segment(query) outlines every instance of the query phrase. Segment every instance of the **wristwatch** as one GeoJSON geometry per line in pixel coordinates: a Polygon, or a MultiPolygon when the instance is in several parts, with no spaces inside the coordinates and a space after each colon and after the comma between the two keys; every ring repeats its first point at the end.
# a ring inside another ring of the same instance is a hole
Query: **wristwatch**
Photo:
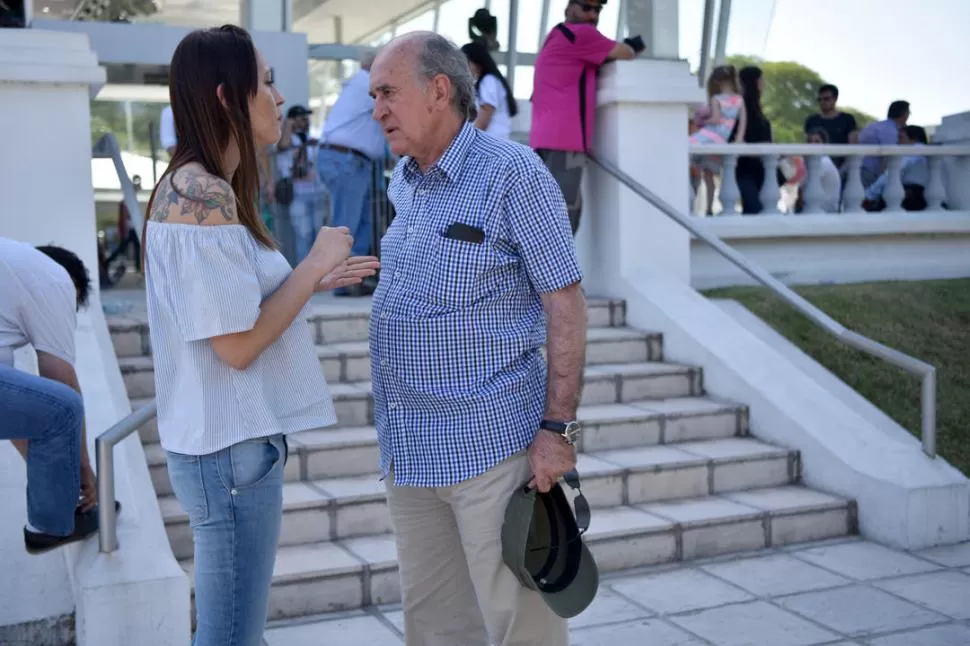
{"type": "Polygon", "coordinates": [[[578,421],[561,422],[543,419],[540,424],[540,429],[547,430],[559,434],[569,444],[574,446],[582,430],[582,424],[578,421]]]}

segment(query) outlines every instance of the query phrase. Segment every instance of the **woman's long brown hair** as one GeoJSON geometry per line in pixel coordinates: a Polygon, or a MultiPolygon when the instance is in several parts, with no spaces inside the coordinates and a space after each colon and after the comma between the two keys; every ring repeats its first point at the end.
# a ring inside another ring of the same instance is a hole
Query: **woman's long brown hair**
{"type": "Polygon", "coordinates": [[[192,162],[200,163],[208,173],[230,182],[236,198],[236,207],[239,220],[259,243],[273,249],[276,245],[256,210],[258,175],[248,100],[257,93],[260,81],[255,48],[248,32],[232,25],[193,31],[181,41],[174,52],[169,71],[169,90],[177,140],[175,152],[160,182],[153,190],[148,203],[142,238],[143,260],[147,243],[147,226],[159,186],[181,167],[192,162]],[[230,181],[222,169],[222,155],[232,141],[239,149],[239,164],[230,181]],[[221,85],[224,104],[219,99],[217,90],[221,85]]]}

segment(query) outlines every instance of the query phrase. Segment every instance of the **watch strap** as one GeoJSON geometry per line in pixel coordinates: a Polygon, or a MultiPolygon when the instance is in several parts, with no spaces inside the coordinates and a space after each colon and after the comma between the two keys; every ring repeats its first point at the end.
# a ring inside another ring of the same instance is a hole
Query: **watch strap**
{"type": "Polygon", "coordinates": [[[558,433],[564,433],[567,431],[568,425],[567,423],[559,422],[543,419],[540,424],[540,428],[558,433]]]}

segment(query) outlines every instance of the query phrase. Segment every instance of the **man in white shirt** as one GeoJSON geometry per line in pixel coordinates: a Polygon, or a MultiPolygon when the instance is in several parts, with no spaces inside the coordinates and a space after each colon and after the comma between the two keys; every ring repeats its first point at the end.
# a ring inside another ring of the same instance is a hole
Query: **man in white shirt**
{"type": "MultiPolygon", "coordinates": [[[[347,226],[354,240],[351,256],[364,256],[369,254],[372,240],[372,221],[370,205],[371,187],[375,177],[382,173],[386,147],[382,126],[373,118],[374,100],[369,94],[369,71],[374,58],[374,53],[366,53],[361,60],[361,69],[344,84],[343,90],[327,116],[317,158],[317,172],[331,194],[332,227],[347,226]]],[[[362,295],[374,290],[363,285],[333,290],[336,295],[362,295]]]]}
{"type": "Polygon", "coordinates": [[[86,448],[83,407],[77,376],[74,369],[76,312],[87,300],[90,288],[88,272],[77,255],[58,246],[37,247],[0,237],[0,420],[0,439],[11,440],[26,461],[28,516],[24,532],[26,549],[31,553],[40,553],[89,536],[97,532],[96,481],[86,448]],[[29,344],[36,352],[39,377],[14,368],[14,351],[29,344]]]}

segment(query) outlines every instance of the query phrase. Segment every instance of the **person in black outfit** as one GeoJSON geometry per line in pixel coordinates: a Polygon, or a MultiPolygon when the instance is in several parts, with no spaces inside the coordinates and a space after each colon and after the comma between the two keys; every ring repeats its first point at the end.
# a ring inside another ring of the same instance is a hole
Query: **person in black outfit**
{"type": "MultiPolygon", "coordinates": [[[[770,121],[765,117],[762,109],[761,98],[764,85],[762,70],[756,66],[746,66],[740,70],[739,77],[742,88],[742,94],[747,114],[747,125],[744,137],[744,143],[772,143],[772,133],[770,121]]],[[[760,158],[751,156],[743,156],[738,159],[736,170],[736,179],[741,197],[743,214],[751,215],[759,213],[764,209],[760,198],[760,191],[764,181],[764,167],[760,158]]]]}
{"type": "MultiPolygon", "coordinates": [[[[818,89],[818,102],[820,111],[806,118],[803,129],[806,134],[817,129],[822,129],[827,133],[829,143],[836,144],[849,144],[851,135],[858,129],[856,118],[851,114],[839,111],[836,106],[839,93],[837,86],[830,84],[825,84],[818,89]]],[[[831,157],[837,168],[842,168],[845,157],[831,157]]]]}

